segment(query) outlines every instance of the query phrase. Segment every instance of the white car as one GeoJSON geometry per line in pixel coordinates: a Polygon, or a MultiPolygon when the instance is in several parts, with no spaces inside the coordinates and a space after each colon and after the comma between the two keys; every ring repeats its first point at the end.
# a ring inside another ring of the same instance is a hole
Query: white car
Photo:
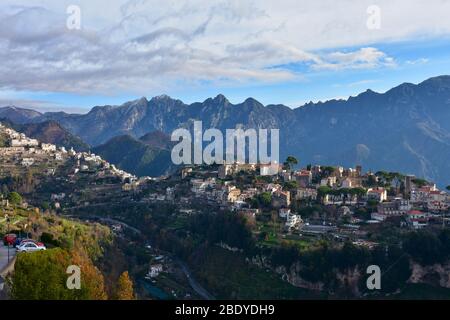
{"type": "Polygon", "coordinates": [[[26,242],[16,248],[17,250],[17,252],[32,252],[46,250],[46,247],[41,243],[30,242],[26,242]]]}

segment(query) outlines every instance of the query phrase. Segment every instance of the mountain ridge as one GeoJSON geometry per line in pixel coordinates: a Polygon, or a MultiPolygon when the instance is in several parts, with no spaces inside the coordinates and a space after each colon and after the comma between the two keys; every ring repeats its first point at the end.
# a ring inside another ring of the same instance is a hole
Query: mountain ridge
{"type": "Polygon", "coordinates": [[[239,104],[233,104],[223,95],[189,104],[165,95],[148,99],[144,97],[118,106],[95,107],[88,113],[83,115],[60,113],[48,113],[30,117],[28,121],[55,120],[72,133],[94,146],[102,145],[116,136],[129,135],[137,139],[150,132],[159,131],[169,134],[179,127],[191,128],[194,120],[202,121],[204,128],[232,129],[237,127],[252,128],[280,129],[280,143],[281,159],[291,153],[300,158],[302,162],[310,163],[353,166],[358,164],[373,170],[381,169],[404,171],[435,181],[442,185],[450,183],[450,165],[443,160],[450,158],[450,76],[438,76],[423,81],[417,84],[403,83],[383,93],[368,90],[345,100],[332,100],[315,103],[307,103],[302,106],[292,109],[281,104],[265,106],[253,98],[249,98],[239,104]]]}

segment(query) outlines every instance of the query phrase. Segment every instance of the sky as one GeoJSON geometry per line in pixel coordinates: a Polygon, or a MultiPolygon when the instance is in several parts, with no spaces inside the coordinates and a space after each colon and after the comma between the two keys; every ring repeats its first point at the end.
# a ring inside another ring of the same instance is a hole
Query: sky
{"type": "Polygon", "coordinates": [[[291,0],[77,0],[1,0],[0,8],[0,106],[12,105],[46,111],[86,112],[96,105],[119,105],[127,101],[165,94],[188,103],[200,101],[223,93],[232,103],[238,103],[251,96],[264,104],[284,104],[294,108],[310,101],[316,102],[331,99],[345,99],[368,89],[383,92],[404,82],[418,83],[430,77],[450,73],[450,0],[317,0],[313,1],[291,0]]]}

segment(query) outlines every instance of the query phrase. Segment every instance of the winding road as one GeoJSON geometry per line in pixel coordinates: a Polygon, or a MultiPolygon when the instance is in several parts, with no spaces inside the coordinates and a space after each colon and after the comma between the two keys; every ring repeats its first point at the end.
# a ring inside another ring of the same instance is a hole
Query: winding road
{"type": "MultiPolygon", "coordinates": [[[[201,286],[193,276],[187,265],[182,261],[167,252],[163,253],[167,255],[172,257],[177,264],[178,264],[188,280],[189,283],[193,290],[201,297],[206,300],[215,300],[215,297],[209,293],[206,289],[201,286]]],[[[138,229],[127,224],[122,221],[112,219],[93,215],[86,216],[82,216],[70,215],[72,217],[82,219],[94,219],[98,220],[102,222],[113,224],[118,224],[125,228],[126,228],[142,236],[142,231],[138,229]]]]}

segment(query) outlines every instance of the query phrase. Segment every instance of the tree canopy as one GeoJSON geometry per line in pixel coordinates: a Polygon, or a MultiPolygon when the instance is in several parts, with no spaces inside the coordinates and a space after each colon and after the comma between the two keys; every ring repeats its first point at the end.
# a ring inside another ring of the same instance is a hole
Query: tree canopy
{"type": "Polygon", "coordinates": [[[11,204],[16,205],[18,205],[22,203],[22,197],[19,193],[15,192],[10,192],[8,195],[8,200],[11,204]]]}
{"type": "Polygon", "coordinates": [[[15,266],[15,270],[12,279],[12,284],[11,293],[13,298],[19,300],[103,300],[107,298],[104,288],[104,282],[102,274],[95,267],[89,259],[79,253],[71,252],[59,248],[42,251],[29,254],[18,254],[15,266]],[[77,290],[72,290],[67,287],[67,281],[70,274],[66,274],[67,268],[72,265],[79,266],[81,271],[81,289],[77,290]]]}
{"type": "Polygon", "coordinates": [[[292,170],[293,167],[299,163],[298,159],[293,156],[288,156],[285,162],[284,163],[285,166],[290,170],[292,170]]]}
{"type": "Polygon", "coordinates": [[[133,300],[135,299],[132,280],[130,279],[128,271],[124,271],[121,275],[118,280],[115,297],[118,300],[133,300]]]}

